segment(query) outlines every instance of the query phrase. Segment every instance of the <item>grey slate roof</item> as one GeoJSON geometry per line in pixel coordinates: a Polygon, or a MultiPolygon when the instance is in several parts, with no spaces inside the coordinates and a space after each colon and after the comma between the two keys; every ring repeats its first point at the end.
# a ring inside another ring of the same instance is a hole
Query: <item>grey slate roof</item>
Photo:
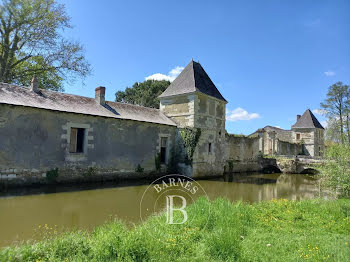
{"type": "Polygon", "coordinates": [[[293,126],[292,124],[292,128],[319,128],[324,129],[322,125],[319,122],[310,109],[307,109],[304,113],[297,121],[293,126]]]}
{"type": "Polygon", "coordinates": [[[175,126],[177,125],[157,109],[121,103],[106,101],[106,104],[103,106],[96,102],[94,98],[86,97],[39,89],[40,93],[35,93],[26,87],[2,83],[0,83],[0,104],[6,104],[31,107],[49,110],[97,116],[120,119],[124,119],[154,123],[175,126]]]}
{"type": "Polygon", "coordinates": [[[200,64],[196,62],[191,61],[178,76],[163,93],[159,96],[160,98],[183,94],[192,93],[198,91],[205,94],[227,102],[216,87],[200,64]]]}

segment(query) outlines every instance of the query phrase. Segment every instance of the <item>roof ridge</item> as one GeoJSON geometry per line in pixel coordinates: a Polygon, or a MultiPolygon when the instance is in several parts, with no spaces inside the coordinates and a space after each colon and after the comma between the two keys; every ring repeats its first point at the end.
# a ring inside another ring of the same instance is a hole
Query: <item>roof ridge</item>
{"type": "MultiPolygon", "coordinates": [[[[95,100],[95,98],[93,97],[85,96],[74,94],[68,93],[52,90],[40,88],[37,89],[40,91],[49,92],[67,96],[79,97],[88,99],[95,100]]],[[[152,110],[160,111],[159,109],[138,105],[127,103],[106,100],[106,104],[107,102],[111,103],[115,103],[125,105],[129,105],[131,106],[144,108],[152,110]]],[[[28,91],[31,92],[29,86],[19,85],[12,84],[1,82],[0,83],[0,87],[4,84],[12,87],[19,88],[24,88],[28,91]]]]}
{"type": "Polygon", "coordinates": [[[41,95],[39,95],[31,91],[28,87],[5,83],[0,83],[0,104],[5,104],[30,107],[34,108],[64,112],[98,116],[111,118],[131,120],[152,123],[176,126],[174,122],[158,109],[131,104],[110,101],[106,101],[106,105],[101,105],[95,101],[95,98],[49,90],[40,89],[41,95]]]}

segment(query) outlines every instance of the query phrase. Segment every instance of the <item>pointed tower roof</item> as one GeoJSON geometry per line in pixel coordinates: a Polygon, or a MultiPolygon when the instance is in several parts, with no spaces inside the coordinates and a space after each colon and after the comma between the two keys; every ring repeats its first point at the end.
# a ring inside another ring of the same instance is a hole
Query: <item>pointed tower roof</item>
{"type": "Polygon", "coordinates": [[[304,113],[297,121],[292,127],[293,128],[319,128],[324,129],[317,119],[311,111],[310,109],[307,109],[304,113]]]}
{"type": "Polygon", "coordinates": [[[198,91],[205,94],[227,102],[216,87],[200,64],[192,60],[184,69],[180,74],[160,96],[160,98],[183,94],[192,93],[198,91]]]}

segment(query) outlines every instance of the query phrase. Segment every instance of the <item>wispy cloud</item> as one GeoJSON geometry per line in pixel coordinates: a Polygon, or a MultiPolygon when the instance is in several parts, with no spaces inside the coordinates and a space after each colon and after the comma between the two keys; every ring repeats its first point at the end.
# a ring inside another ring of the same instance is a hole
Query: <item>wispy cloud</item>
{"type": "Polygon", "coordinates": [[[321,23],[321,19],[317,18],[315,19],[309,20],[304,23],[304,26],[309,27],[313,27],[319,25],[321,23]]]}
{"type": "Polygon", "coordinates": [[[325,128],[327,128],[328,124],[328,121],[324,120],[326,121],[321,121],[321,125],[325,128]]]}
{"type": "Polygon", "coordinates": [[[260,115],[257,113],[247,113],[249,112],[244,109],[239,107],[233,110],[228,110],[226,114],[226,120],[229,121],[236,122],[234,121],[249,120],[260,118],[260,115]]]}
{"type": "Polygon", "coordinates": [[[166,80],[171,82],[174,81],[177,76],[181,73],[184,68],[185,67],[178,66],[174,68],[173,68],[167,75],[159,73],[158,73],[145,77],[145,80],[166,80]]]}
{"type": "Polygon", "coordinates": [[[327,76],[334,76],[336,73],[333,71],[332,71],[328,70],[330,71],[326,71],[323,73],[327,76]]]}
{"type": "Polygon", "coordinates": [[[324,109],[316,109],[312,110],[313,113],[319,115],[326,115],[327,113],[328,112],[324,109]]]}

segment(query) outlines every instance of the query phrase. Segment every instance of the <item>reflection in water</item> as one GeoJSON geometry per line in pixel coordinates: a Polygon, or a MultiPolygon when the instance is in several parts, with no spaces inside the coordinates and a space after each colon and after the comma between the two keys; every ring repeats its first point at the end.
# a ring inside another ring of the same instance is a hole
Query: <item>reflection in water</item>
{"type": "MultiPolygon", "coordinates": [[[[144,185],[112,188],[48,194],[41,194],[0,198],[0,246],[5,246],[15,242],[30,239],[40,239],[42,234],[34,233],[38,228],[46,224],[50,227],[57,225],[60,230],[68,230],[73,228],[86,229],[90,230],[96,226],[102,224],[112,218],[117,218],[131,224],[140,222],[139,205],[142,195],[148,186],[144,185]]],[[[204,180],[198,181],[207,193],[210,199],[214,199],[218,197],[225,197],[233,201],[242,200],[250,203],[265,200],[270,200],[274,198],[284,198],[292,200],[308,199],[319,195],[317,183],[314,178],[304,175],[271,174],[267,175],[255,174],[247,176],[239,176],[235,175],[227,176],[220,180],[204,180]]],[[[145,203],[152,209],[158,196],[149,196],[145,203]]]]}

